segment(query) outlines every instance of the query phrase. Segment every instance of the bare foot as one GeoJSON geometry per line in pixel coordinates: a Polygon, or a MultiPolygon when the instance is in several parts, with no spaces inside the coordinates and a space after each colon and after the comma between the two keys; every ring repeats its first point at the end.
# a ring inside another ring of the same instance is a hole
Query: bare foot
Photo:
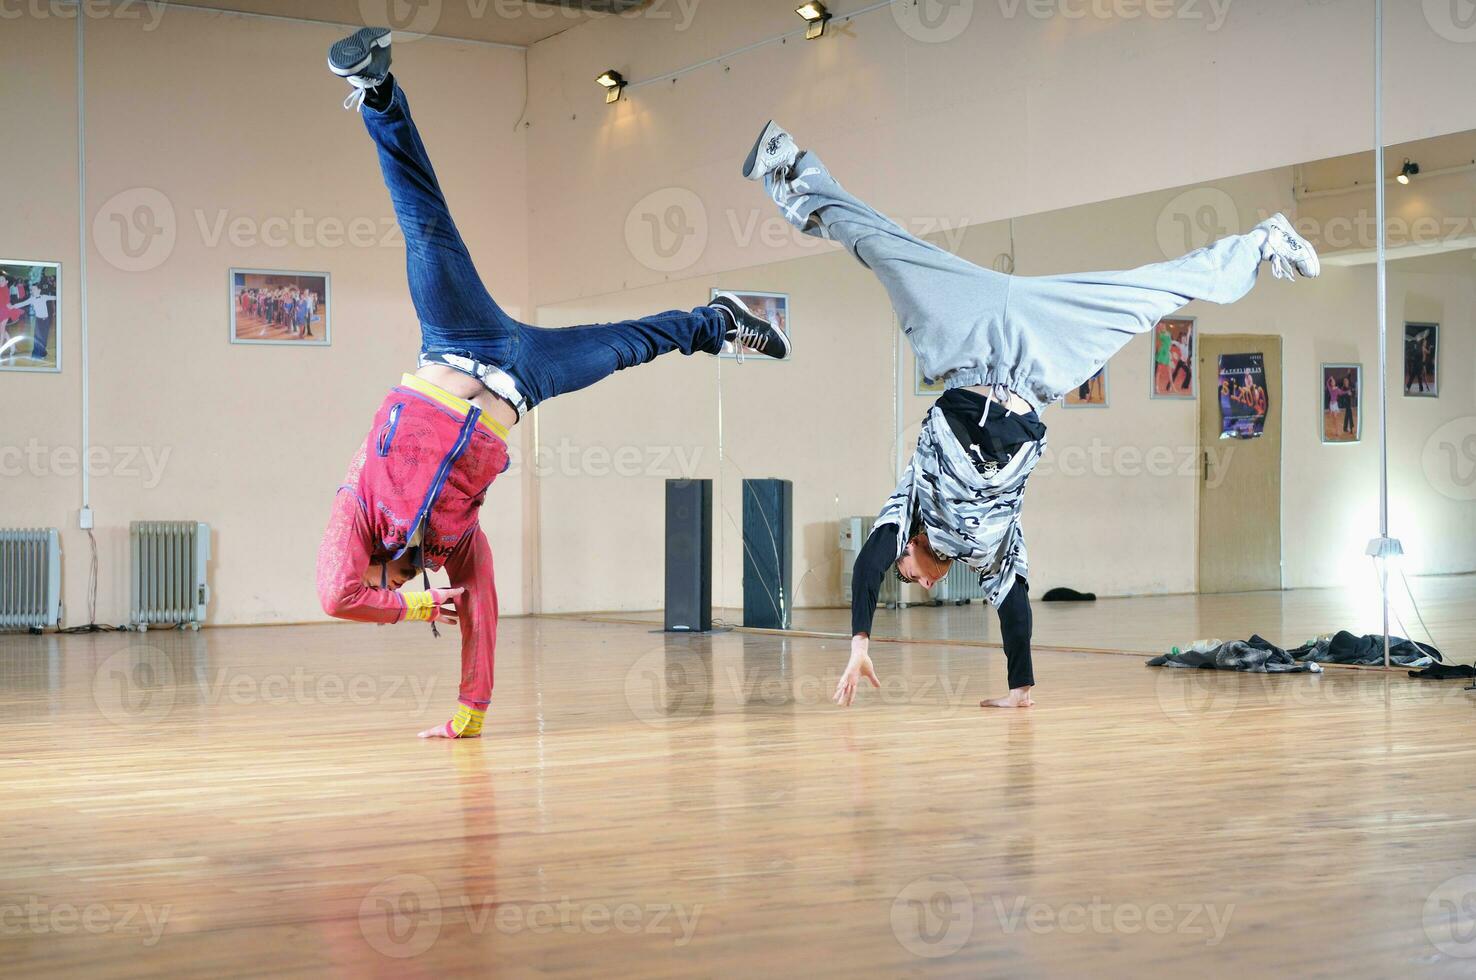
{"type": "Polygon", "coordinates": [[[1035,703],[1031,695],[1029,686],[1012,690],[1006,697],[981,701],[979,707],[1017,708],[1032,707],[1035,703]]]}
{"type": "MultiPolygon", "coordinates": [[[[481,735],[485,718],[486,708],[473,708],[463,703],[458,705],[457,710],[450,721],[418,733],[420,738],[439,738],[456,739],[475,738],[481,735]]],[[[440,620],[455,622],[446,615],[441,615],[440,620]]],[[[458,589],[454,592],[460,595],[462,589],[458,589]]]]}
{"type": "Polygon", "coordinates": [[[424,739],[433,738],[460,739],[480,737],[480,730],[474,734],[457,734],[453,728],[453,723],[449,721],[420,732],[417,737],[424,739]]]}

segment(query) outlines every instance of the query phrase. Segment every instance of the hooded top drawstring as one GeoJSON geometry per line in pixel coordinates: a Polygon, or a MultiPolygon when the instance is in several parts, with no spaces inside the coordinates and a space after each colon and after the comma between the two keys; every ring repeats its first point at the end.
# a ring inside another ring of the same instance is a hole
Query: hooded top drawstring
{"type": "MultiPolygon", "coordinates": [[[[432,591],[428,576],[428,572],[422,563],[420,570],[422,574],[424,589],[428,592],[432,591]]],[[[430,622],[431,629],[434,637],[439,638],[440,635],[434,618],[430,622]]]]}

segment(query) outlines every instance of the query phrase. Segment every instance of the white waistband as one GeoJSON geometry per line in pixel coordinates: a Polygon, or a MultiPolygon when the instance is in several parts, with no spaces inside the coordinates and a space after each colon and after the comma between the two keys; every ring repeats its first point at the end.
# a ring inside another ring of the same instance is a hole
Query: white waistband
{"type": "Polygon", "coordinates": [[[423,367],[429,364],[440,364],[466,374],[476,379],[491,393],[506,402],[515,410],[520,422],[529,408],[527,400],[519,390],[516,381],[504,371],[492,365],[481,362],[469,357],[446,353],[422,353],[419,357],[419,366],[423,367]]]}

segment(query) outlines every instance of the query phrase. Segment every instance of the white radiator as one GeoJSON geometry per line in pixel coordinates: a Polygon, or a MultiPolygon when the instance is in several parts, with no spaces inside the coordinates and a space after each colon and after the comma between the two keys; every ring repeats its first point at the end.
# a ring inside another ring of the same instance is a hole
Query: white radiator
{"type": "Polygon", "coordinates": [[[61,595],[61,572],[59,536],[57,529],[0,529],[0,630],[37,629],[57,626],[60,619],[61,595]]]}
{"type": "Polygon", "coordinates": [[[935,586],[932,592],[933,598],[940,603],[964,604],[976,599],[984,599],[984,593],[979,581],[979,572],[961,561],[954,561],[945,577],[935,586]]]}
{"type": "Polygon", "coordinates": [[[868,534],[869,526],[862,517],[841,518],[839,523],[838,540],[838,547],[841,553],[841,587],[844,600],[850,603],[852,596],[853,567],[860,550],[868,534]]]}
{"type": "Polygon", "coordinates": [[[204,620],[209,597],[206,570],[210,557],[210,530],[208,524],[192,522],[136,522],[130,524],[131,557],[132,561],[131,623],[144,631],[150,625],[186,624],[196,630],[204,620]]]}
{"type": "MultiPolygon", "coordinates": [[[[842,554],[841,582],[843,598],[848,604],[852,599],[853,567],[859,552],[869,537],[876,518],[858,516],[840,519],[837,545],[842,554]]],[[[878,607],[895,608],[901,603],[901,582],[890,572],[883,578],[878,597],[878,607]]]]}

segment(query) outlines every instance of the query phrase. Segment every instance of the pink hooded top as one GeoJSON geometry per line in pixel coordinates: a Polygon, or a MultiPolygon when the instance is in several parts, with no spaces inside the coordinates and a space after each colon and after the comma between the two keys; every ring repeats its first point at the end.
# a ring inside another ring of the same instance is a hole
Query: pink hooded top
{"type": "Polygon", "coordinates": [[[410,552],[419,568],[446,569],[451,586],[467,589],[459,602],[463,668],[461,702],[482,709],[490,700],[497,606],[491,551],[477,518],[489,485],[509,466],[505,430],[474,406],[418,378],[406,374],[381,404],[370,432],[337,493],[318,557],[317,582],[322,609],[333,617],[363,622],[395,623],[404,618],[407,606],[401,593],[364,583],[366,569],[410,552]]]}

